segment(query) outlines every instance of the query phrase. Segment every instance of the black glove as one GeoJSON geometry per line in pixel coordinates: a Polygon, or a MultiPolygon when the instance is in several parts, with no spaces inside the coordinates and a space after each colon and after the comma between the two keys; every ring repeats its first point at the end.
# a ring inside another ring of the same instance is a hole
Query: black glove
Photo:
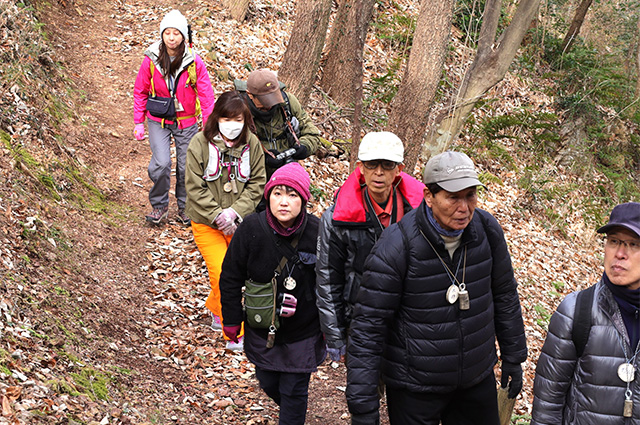
{"type": "MultiPolygon", "coordinates": [[[[274,169],[276,169],[284,165],[284,160],[282,159],[277,159],[274,157],[272,157],[269,153],[265,153],[265,158],[267,167],[274,169]]],[[[269,152],[273,153],[274,156],[276,156],[281,152],[279,152],[275,149],[270,149],[269,152]]]]}
{"type": "Polygon", "coordinates": [[[517,397],[523,386],[523,372],[521,364],[513,364],[508,362],[502,361],[501,387],[504,388],[509,387],[508,398],[513,399],[517,397]],[[512,380],[509,383],[509,378],[512,380]]]}
{"type": "Polygon", "coordinates": [[[292,156],[293,159],[300,160],[307,158],[309,156],[308,153],[307,147],[305,145],[299,144],[301,145],[295,145],[293,146],[296,151],[292,156]]]}
{"type": "Polygon", "coordinates": [[[364,414],[351,414],[351,425],[379,425],[380,419],[379,411],[377,410],[364,414]]]}

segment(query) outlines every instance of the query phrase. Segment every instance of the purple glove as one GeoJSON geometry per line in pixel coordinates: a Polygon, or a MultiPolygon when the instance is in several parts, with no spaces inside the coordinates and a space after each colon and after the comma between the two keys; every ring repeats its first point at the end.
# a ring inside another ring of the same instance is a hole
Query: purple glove
{"type": "Polygon", "coordinates": [[[241,325],[224,326],[223,324],[223,331],[226,336],[232,341],[235,343],[238,343],[238,336],[241,330],[241,325]]]}
{"type": "Polygon", "coordinates": [[[218,214],[214,220],[214,222],[218,228],[220,230],[226,235],[233,234],[237,226],[235,221],[238,217],[235,211],[231,208],[227,208],[222,210],[222,212],[218,214]]]}
{"type": "Polygon", "coordinates": [[[332,348],[327,346],[327,351],[332,361],[344,361],[344,357],[346,353],[346,345],[341,346],[343,347],[337,348],[332,348]]]}
{"type": "Polygon", "coordinates": [[[143,140],[145,135],[145,128],[143,123],[138,123],[140,124],[135,124],[134,131],[134,137],[138,140],[143,140]]]}

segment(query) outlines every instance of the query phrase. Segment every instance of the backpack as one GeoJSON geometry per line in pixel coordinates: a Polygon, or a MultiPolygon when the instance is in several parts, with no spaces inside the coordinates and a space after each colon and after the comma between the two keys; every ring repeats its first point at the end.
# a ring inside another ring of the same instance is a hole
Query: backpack
{"type": "Polygon", "coordinates": [[[581,357],[587,344],[592,323],[592,317],[591,313],[595,290],[595,284],[579,292],[576,300],[573,324],[572,333],[572,340],[573,340],[578,358],[581,357]]]}

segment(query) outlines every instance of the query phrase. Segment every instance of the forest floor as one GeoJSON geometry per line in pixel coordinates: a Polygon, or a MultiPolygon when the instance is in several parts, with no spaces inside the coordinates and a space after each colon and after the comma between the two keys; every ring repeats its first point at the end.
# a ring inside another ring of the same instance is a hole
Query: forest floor
{"type": "MultiPolygon", "coordinates": [[[[60,136],[78,161],[92,171],[109,202],[102,214],[72,206],[40,209],[41,226],[61,228],[63,237],[38,259],[20,263],[29,281],[19,285],[6,285],[0,304],[5,321],[3,338],[12,334],[12,340],[3,344],[13,360],[4,363],[12,373],[2,387],[2,423],[111,424],[277,424],[277,406],[260,390],[251,365],[242,353],[227,352],[220,332],[212,331],[204,302],[209,291],[208,275],[189,228],[175,222],[176,200],[171,197],[169,222],[161,226],[147,226],[143,215],[150,211],[147,198],[150,183],[146,171],[151,154],[147,139],[139,143],[133,137],[132,100],[133,84],[145,47],[157,38],[160,19],[173,6],[185,12],[196,28],[196,48],[208,64],[216,94],[232,88],[224,70],[244,79],[248,72],[243,64],[277,68],[292,20],[291,2],[252,3],[248,21],[240,25],[231,19],[218,2],[137,0],[131,2],[80,0],[52,8],[42,18],[60,60],[66,64],[76,86],[84,93],[85,101],[60,136]],[[98,396],[105,381],[108,394],[106,401],[98,396]]],[[[518,173],[487,164],[484,169],[500,177],[502,184],[490,184],[479,205],[494,214],[503,225],[519,282],[530,352],[525,368],[525,387],[518,399],[513,421],[530,413],[532,380],[548,317],[564,294],[597,281],[602,264],[592,230],[585,230],[581,220],[568,217],[568,238],[547,231],[535,215],[522,207],[523,200],[515,181],[518,173]]],[[[344,394],[346,382],[345,365],[327,360],[312,377],[307,424],[346,424],[350,422],[344,394]]],[[[320,215],[328,205],[332,193],[348,175],[348,162],[330,156],[322,161],[312,157],[302,163],[312,174],[312,183],[326,194],[310,203],[310,212],[320,215]]],[[[338,139],[338,131],[348,125],[332,119],[317,93],[308,109],[329,140],[338,139]]],[[[12,220],[27,221],[30,206],[16,200],[3,213],[12,220]]],[[[8,252],[14,244],[8,236],[3,243],[8,252]]]]}

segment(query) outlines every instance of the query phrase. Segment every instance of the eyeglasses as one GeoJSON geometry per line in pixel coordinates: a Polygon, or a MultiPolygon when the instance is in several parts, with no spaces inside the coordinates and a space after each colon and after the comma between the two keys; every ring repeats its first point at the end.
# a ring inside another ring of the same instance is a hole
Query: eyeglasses
{"type": "Polygon", "coordinates": [[[610,248],[618,249],[622,245],[631,252],[634,253],[640,252],[640,240],[627,240],[627,241],[612,237],[607,236],[605,240],[605,245],[610,248]]]}
{"type": "Polygon", "coordinates": [[[372,160],[370,161],[362,161],[364,167],[370,170],[374,170],[378,168],[379,164],[381,166],[383,170],[392,170],[399,164],[395,162],[388,160],[372,160]]]}

